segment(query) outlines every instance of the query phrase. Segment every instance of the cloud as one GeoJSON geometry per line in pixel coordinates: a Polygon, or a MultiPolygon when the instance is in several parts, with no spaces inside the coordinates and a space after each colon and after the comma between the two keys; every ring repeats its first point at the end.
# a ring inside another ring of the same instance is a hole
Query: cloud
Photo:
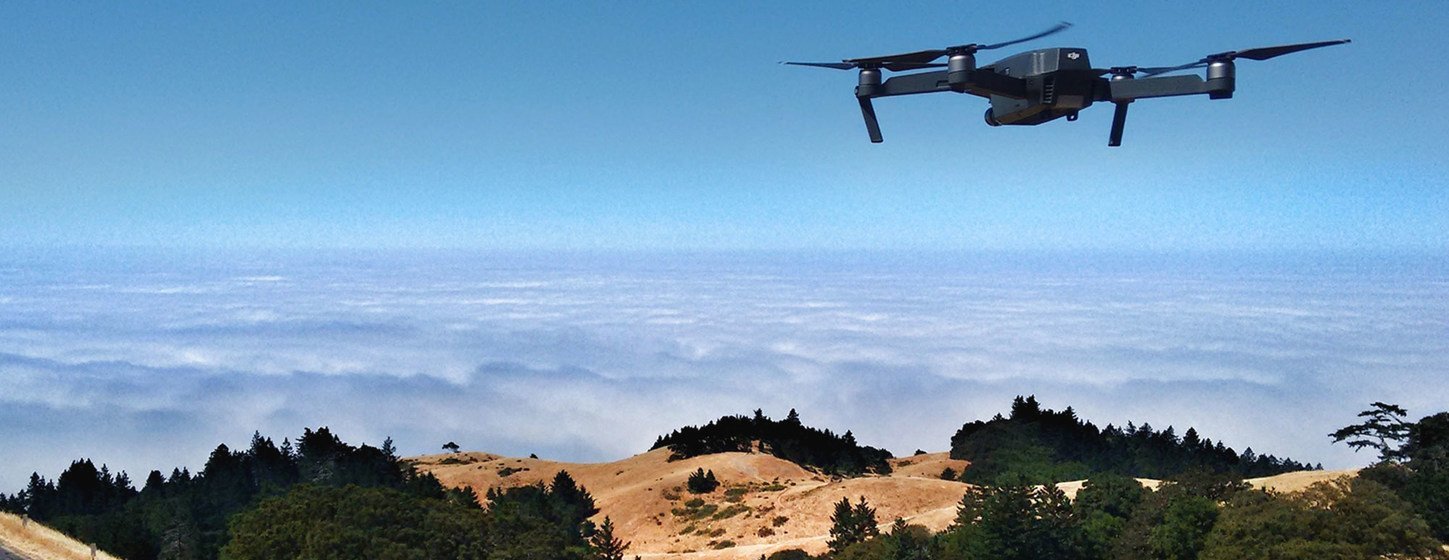
{"type": "Polygon", "coordinates": [[[405,453],[431,452],[450,439],[473,449],[580,460],[607,460],[642,451],[667,430],[761,407],[776,417],[795,407],[807,421],[904,454],[919,448],[940,451],[960,424],[1004,411],[1015,394],[1036,393],[1048,407],[1070,406],[1098,424],[1134,422],[1188,427],[1233,446],[1337,466],[1366,462],[1325,437],[1373,399],[1397,402],[1421,414],[1449,400],[1449,298],[1437,275],[1406,272],[1368,282],[1353,274],[1229,263],[1183,270],[1162,264],[1014,263],[1008,254],[955,266],[843,256],[802,265],[767,255],[696,258],[661,256],[557,261],[541,256],[374,256],[351,261],[326,255],[280,259],[248,258],[194,266],[167,261],[42,260],[0,287],[0,419],[1,491],[14,491],[33,469],[52,476],[73,459],[84,455],[134,474],[181,464],[196,468],[216,443],[244,444],[254,429],[278,438],[327,424],[350,440],[376,442],[391,435],[405,453]]]}

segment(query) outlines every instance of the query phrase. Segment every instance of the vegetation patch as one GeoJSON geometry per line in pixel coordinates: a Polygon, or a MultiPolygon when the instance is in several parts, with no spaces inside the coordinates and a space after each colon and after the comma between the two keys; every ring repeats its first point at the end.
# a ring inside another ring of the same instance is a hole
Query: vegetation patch
{"type": "Polygon", "coordinates": [[[1159,431],[1146,424],[1139,426],[1129,423],[1124,429],[1109,425],[1102,429],[1078,418],[1071,407],[1058,411],[1042,408],[1033,396],[1025,398],[1018,396],[1013,403],[1009,417],[998,416],[986,422],[977,421],[966,424],[951,438],[950,458],[970,460],[972,465],[961,474],[961,481],[979,484],[1044,484],[1088,478],[1095,473],[1110,472],[1139,477],[1164,479],[1195,470],[1226,473],[1242,477],[1260,477],[1307,469],[1308,465],[1270,455],[1258,455],[1248,448],[1240,454],[1222,443],[1203,438],[1191,427],[1180,437],[1172,427],[1159,431]]]}
{"type": "Polygon", "coordinates": [[[688,426],[658,438],[650,450],[666,447],[671,450],[671,460],[678,460],[712,453],[761,451],[809,468],[813,467],[826,473],[853,476],[867,473],[888,474],[891,470],[888,460],[893,457],[888,451],[858,444],[850,431],[843,435],[802,425],[797,413],[792,409],[786,419],[777,421],[765,416],[761,410],[756,410],[753,416],[726,416],[700,427],[688,426]]]}
{"type": "Polygon", "coordinates": [[[715,512],[711,517],[715,520],[720,520],[729,518],[752,510],[749,507],[741,504],[732,504],[715,512]]]}

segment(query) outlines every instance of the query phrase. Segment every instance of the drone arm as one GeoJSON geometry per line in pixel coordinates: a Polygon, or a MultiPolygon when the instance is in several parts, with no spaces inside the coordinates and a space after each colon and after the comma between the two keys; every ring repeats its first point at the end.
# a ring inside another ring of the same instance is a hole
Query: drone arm
{"type": "Polygon", "coordinates": [[[1125,102],[1136,99],[1220,93],[1222,86],[1205,81],[1197,75],[1184,75],[1155,78],[1147,78],[1131,80],[1117,80],[1108,82],[1109,96],[1101,101],[1125,102]]]}
{"type": "Polygon", "coordinates": [[[895,96],[944,91],[950,91],[945,71],[934,71],[921,73],[898,75],[885,80],[870,96],[877,97],[895,96]]]}
{"type": "MultiPolygon", "coordinates": [[[[895,76],[884,81],[870,93],[870,97],[882,97],[952,91],[947,71],[933,71],[895,76]]],[[[1025,80],[997,73],[989,69],[975,69],[970,76],[970,80],[964,84],[964,92],[988,98],[992,95],[1023,99],[1027,97],[1025,80]]]]}

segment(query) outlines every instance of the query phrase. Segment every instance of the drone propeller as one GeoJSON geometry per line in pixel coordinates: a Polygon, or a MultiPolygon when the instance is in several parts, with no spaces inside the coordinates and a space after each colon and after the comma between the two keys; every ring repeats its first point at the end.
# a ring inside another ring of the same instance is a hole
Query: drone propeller
{"type": "Polygon", "coordinates": [[[904,71],[947,66],[943,63],[919,63],[897,62],[880,64],[862,63],[852,61],[836,63],[824,62],[804,62],[784,61],[779,64],[817,67],[844,70],[860,68],[864,69],[883,68],[893,71],[904,71]]]}
{"type": "Polygon", "coordinates": [[[843,70],[856,69],[872,69],[881,68],[895,72],[947,66],[941,63],[933,63],[938,59],[949,54],[973,54],[978,51],[995,49],[1030,41],[1060,32],[1072,26],[1069,22],[1061,22],[1056,26],[1029,36],[999,43],[985,44],[972,43],[940,49],[934,49],[883,56],[848,59],[838,63],[822,62],[783,62],[781,64],[818,67],[843,70]]]}
{"type": "Polygon", "coordinates": [[[950,54],[973,54],[978,51],[996,49],[1037,39],[1057,33],[1072,27],[1072,23],[1063,22],[1041,32],[1025,37],[999,43],[987,44],[970,43],[941,49],[934,49],[884,56],[854,59],[848,59],[844,62],[862,64],[883,64],[888,69],[890,64],[919,64],[930,63],[943,56],[950,54]]]}
{"type": "Polygon", "coordinates": [[[1240,58],[1262,61],[1284,55],[1306,50],[1352,42],[1348,39],[1337,40],[1254,48],[1240,51],[1230,51],[1209,55],[1197,61],[1177,66],[1167,67],[1130,67],[1146,76],[1152,76],[1181,70],[1204,67],[1213,62],[1224,61],[1230,61],[1240,58]]]}

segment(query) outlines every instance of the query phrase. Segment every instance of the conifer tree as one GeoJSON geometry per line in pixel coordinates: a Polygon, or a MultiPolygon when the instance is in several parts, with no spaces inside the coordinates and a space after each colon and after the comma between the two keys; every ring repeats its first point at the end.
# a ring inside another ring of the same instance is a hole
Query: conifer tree
{"type": "Polygon", "coordinates": [[[606,516],[603,522],[589,540],[591,552],[595,560],[623,560],[625,551],[630,544],[623,541],[614,535],[614,526],[610,518],[606,516]]]}

